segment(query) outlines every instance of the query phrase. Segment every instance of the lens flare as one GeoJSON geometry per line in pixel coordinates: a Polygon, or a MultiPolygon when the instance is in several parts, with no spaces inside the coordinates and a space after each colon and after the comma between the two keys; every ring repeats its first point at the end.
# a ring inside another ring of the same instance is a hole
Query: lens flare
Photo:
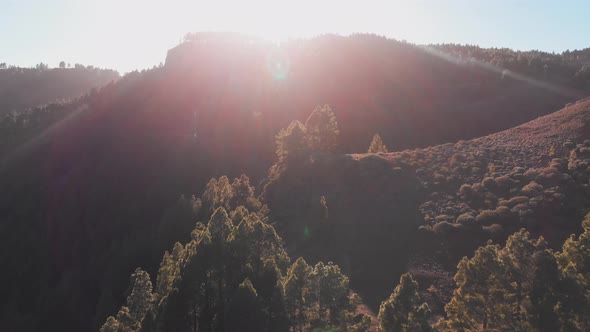
{"type": "Polygon", "coordinates": [[[276,80],[283,80],[287,79],[290,71],[290,63],[287,53],[278,49],[269,54],[267,61],[267,66],[268,70],[272,77],[276,80]]]}
{"type": "Polygon", "coordinates": [[[309,237],[310,233],[310,231],[308,227],[306,226],[304,229],[304,237],[307,237],[305,238],[309,237]]]}

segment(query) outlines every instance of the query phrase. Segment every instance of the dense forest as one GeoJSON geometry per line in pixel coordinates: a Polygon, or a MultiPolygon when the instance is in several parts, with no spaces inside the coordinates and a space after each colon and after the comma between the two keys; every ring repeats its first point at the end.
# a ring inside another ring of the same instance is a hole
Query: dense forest
{"type": "Polygon", "coordinates": [[[4,63],[0,63],[0,114],[23,111],[33,107],[55,101],[73,98],[83,95],[93,88],[98,88],[110,82],[119,78],[119,74],[115,71],[76,64],[72,66],[62,61],[59,68],[49,68],[45,63],[40,63],[34,68],[23,68],[12,66],[8,66],[4,63]]]}
{"type": "MultiPolygon", "coordinates": [[[[79,92],[36,99],[37,88],[21,88],[24,102],[10,101],[0,122],[0,230],[1,263],[7,272],[0,277],[0,321],[8,330],[123,331],[305,331],[310,330],[457,331],[492,330],[585,331],[589,323],[586,307],[590,302],[586,247],[589,205],[590,102],[579,100],[590,90],[590,49],[555,54],[457,45],[419,46],[372,35],[326,36],[276,45],[232,34],[188,34],[183,43],[169,51],[165,65],[116,79],[107,72],[95,72],[109,83],[70,101],[49,102],[56,98],[75,97],[79,92]]],[[[38,77],[36,85],[51,85],[38,77]]]]}

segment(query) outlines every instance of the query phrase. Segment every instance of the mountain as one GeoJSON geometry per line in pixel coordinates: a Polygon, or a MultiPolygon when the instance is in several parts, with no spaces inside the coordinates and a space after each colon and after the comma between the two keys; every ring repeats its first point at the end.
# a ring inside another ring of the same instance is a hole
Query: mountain
{"type": "Polygon", "coordinates": [[[4,64],[0,69],[0,115],[15,111],[23,111],[29,108],[50,102],[78,97],[94,88],[98,88],[114,80],[118,79],[119,75],[116,71],[96,68],[89,66],[77,65],[73,68],[54,68],[50,69],[45,65],[41,65],[36,68],[21,68],[12,66],[8,67],[4,64]]]}
{"type": "MultiPolygon", "coordinates": [[[[248,175],[269,210],[269,219],[282,237],[291,257],[305,256],[309,261],[334,260],[351,276],[351,283],[374,309],[396,279],[421,253],[444,252],[440,261],[447,272],[459,257],[492,236],[503,238],[517,225],[529,223],[528,211],[512,226],[495,219],[517,214],[512,207],[569,220],[562,232],[579,227],[579,204],[587,198],[577,180],[569,187],[564,164],[571,149],[576,148],[583,159],[583,136],[570,136],[576,130],[565,130],[545,141],[527,136],[526,142],[547,145],[524,149],[516,138],[523,129],[512,130],[513,143],[504,143],[507,134],[451,144],[438,144],[485,135],[554,111],[585,93],[584,62],[586,52],[559,55],[448,45],[423,47],[369,35],[325,36],[276,46],[232,35],[196,34],[169,52],[164,66],[141,72],[134,72],[74,100],[53,103],[1,118],[0,185],[4,189],[0,202],[2,252],[15,253],[2,256],[0,263],[10,272],[1,276],[0,320],[14,330],[95,330],[123,303],[130,274],[140,265],[154,277],[164,250],[170,250],[176,241],[187,242],[199,218],[192,208],[212,177],[248,175]],[[315,153],[305,162],[276,173],[275,135],[293,120],[304,121],[317,105],[331,104],[339,125],[339,148],[329,153],[315,153]],[[454,223],[465,212],[488,220],[470,236],[454,223]],[[378,132],[393,154],[354,154],[365,151],[374,133],[378,132]],[[539,210],[524,208],[522,198],[505,204],[522,193],[524,185],[530,185],[529,208],[539,195],[553,199],[537,201],[539,210]],[[530,173],[512,168],[544,166],[543,159],[550,167],[530,173]],[[328,224],[321,222],[322,196],[329,211],[328,224]],[[463,184],[471,186],[473,202],[464,197],[463,184]],[[560,194],[573,200],[561,207],[560,194]],[[508,203],[511,213],[500,208],[508,203]],[[450,236],[439,237],[450,228],[450,236]],[[543,189],[530,184],[534,179],[543,189]]],[[[571,116],[571,129],[581,115],[571,116]]],[[[585,101],[566,110],[586,107],[585,101]]],[[[552,133],[542,128],[538,137],[552,133]]],[[[543,226],[532,230],[543,233],[543,226]]]]}
{"type": "Polygon", "coordinates": [[[388,153],[335,155],[331,154],[313,154],[309,160],[270,179],[262,194],[271,211],[270,219],[276,221],[278,231],[294,252],[310,261],[331,260],[340,265],[351,278],[352,285],[375,310],[391,289],[391,281],[409,269],[419,281],[432,309],[441,310],[450,297],[453,289],[451,277],[460,258],[470,254],[489,239],[501,242],[520,228],[525,228],[535,235],[542,236],[557,250],[571,233],[580,232],[579,220],[589,212],[590,199],[589,174],[590,150],[590,100],[586,99],[569,105],[563,109],[511,129],[472,140],[388,153]],[[326,222],[319,218],[320,197],[324,197],[331,214],[326,222]]]}

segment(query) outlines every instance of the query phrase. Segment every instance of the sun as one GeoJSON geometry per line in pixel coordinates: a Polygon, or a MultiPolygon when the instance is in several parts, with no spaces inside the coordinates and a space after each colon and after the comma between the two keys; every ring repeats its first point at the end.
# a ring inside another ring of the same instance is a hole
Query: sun
{"type": "Polygon", "coordinates": [[[117,68],[123,72],[157,65],[165,59],[166,52],[180,43],[185,35],[192,32],[233,32],[276,43],[280,43],[292,39],[310,38],[326,33],[346,35],[356,31],[355,25],[358,21],[353,10],[343,3],[330,0],[321,1],[303,0],[298,1],[266,0],[234,1],[222,0],[217,1],[205,0],[169,0],[165,2],[153,0],[105,0],[101,2],[93,2],[79,9],[91,13],[77,33],[82,41],[88,45],[80,51],[88,61],[117,68]],[[100,53],[95,51],[94,45],[102,45],[100,53]]]}

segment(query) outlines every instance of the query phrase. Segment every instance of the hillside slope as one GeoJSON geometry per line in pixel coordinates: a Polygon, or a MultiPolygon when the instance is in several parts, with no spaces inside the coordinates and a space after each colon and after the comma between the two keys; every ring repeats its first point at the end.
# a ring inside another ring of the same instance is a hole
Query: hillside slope
{"type": "Polygon", "coordinates": [[[589,211],[590,147],[588,125],[590,118],[590,100],[582,100],[556,112],[502,132],[471,140],[419,149],[377,154],[327,155],[312,155],[308,162],[286,170],[267,184],[264,193],[277,227],[295,255],[301,255],[310,260],[334,260],[350,274],[353,287],[360,293],[374,310],[391,290],[392,283],[403,271],[411,271],[420,282],[425,297],[439,314],[454,288],[451,278],[458,260],[490,239],[500,242],[519,228],[526,228],[534,234],[543,236],[557,248],[569,234],[579,231],[579,219],[589,211]],[[326,225],[318,218],[320,196],[325,197],[330,214],[326,225]],[[321,231],[321,236],[304,237],[303,228],[309,229],[311,236],[321,231]]]}
{"type": "MultiPolygon", "coordinates": [[[[76,331],[94,329],[122,303],[130,272],[140,265],[154,276],[163,252],[175,242],[189,236],[196,222],[190,213],[191,195],[199,195],[211,177],[249,175],[254,183],[262,183],[275,159],[274,135],[294,119],[304,121],[316,106],[331,103],[340,126],[340,148],[335,154],[317,155],[313,163],[294,170],[293,178],[268,186],[268,202],[291,251],[318,258],[321,249],[331,256],[348,243],[352,244],[334,259],[353,275],[352,283],[374,304],[386,294],[411,254],[403,245],[415,242],[417,225],[426,225],[425,219],[437,217],[447,201],[428,198],[436,191],[455,198],[461,184],[478,181],[488,172],[488,159],[502,165],[502,153],[466,147],[476,143],[459,143],[380,156],[343,155],[365,150],[373,134],[379,131],[390,148],[416,147],[479,136],[550,112],[580,94],[568,81],[578,68],[578,63],[538,54],[523,55],[538,59],[523,67],[536,80],[567,87],[576,93],[565,95],[517,80],[466,61],[453,61],[425,52],[422,47],[374,36],[325,36],[281,46],[229,41],[213,36],[188,40],[170,52],[165,66],[131,74],[71,102],[55,103],[1,119],[0,187],[5,188],[0,199],[1,251],[19,253],[0,257],[9,274],[1,275],[0,318],[12,330],[58,329],[76,331]],[[323,194],[335,223],[312,230],[312,240],[301,245],[301,221],[317,221],[317,206],[323,194]],[[465,176],[445,167],[455,152],[476,163],[465,176]],[[563,64],[551,75],[543,77],[543,62],[563,64]],[[378,261],[367,260],[368,255],[390,262],[383,274],[378,261]],[[335,246],[328,249],[318,233],[326,232],[335,246]],[[59,307],[52,305],[57,301],[67,304],[59,307]],[[429,208],[428,201],[441,203],[429,208]]],[[[485,57],[497,50],[481,50],[485,57]]]]}
{"type": "Polygon", "coordinates": [[[119,74],[116,71],[78,65],[74,68],[20,68],[16,67],[0,68],[0,115],[15,111],[22,111],[35,106],[65,99],[76,98],[86,93],[91,89],[100,87],[119,78],[119,74]]]}

